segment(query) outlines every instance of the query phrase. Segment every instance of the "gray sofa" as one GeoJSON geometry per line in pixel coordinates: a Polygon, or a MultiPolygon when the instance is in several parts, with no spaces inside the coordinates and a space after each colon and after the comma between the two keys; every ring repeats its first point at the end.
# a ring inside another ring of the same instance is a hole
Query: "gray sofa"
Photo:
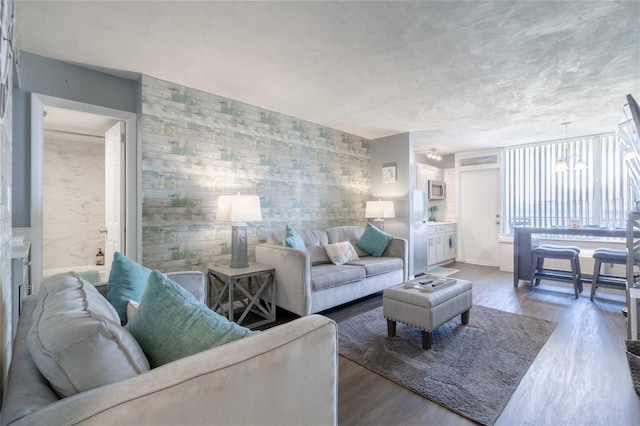
{"type": "MultiPolygon", "coordinates": [[[[337,330],[334,322],[319,315],[299,319],[254,335],[180,359],[119,382],[102,386],[60,399],[34,364],[27,346],[27,334],[31,325],[37,296],[30,296],[25,299],[17,330],[0,419],[2,425],[35,424],[245,424],[337,424],[337,330]]],[[[205,296],[205,278],[201,272],[167,274],[186,288],[202,302],[205,296]]]]}
{"type": "Polygon", "coordinates": [[[276,304],[291,312],[304,316],[319,312],[383,290],[387,288],[407,281],[408,261],[408,242],[404,239],[394,237],[380,257],[375,257],[357,247],[356,243],[364,232],[364,228],[359,226],[342,226],[319,230],[296,230],[306,245],[305,251],[283,246],[284,234],[272,234],[266,243],[256,246],[256,261],[260,264],[269,266],[275,269],[276,294],[276,304]],[[323,246],[348,240],[357,251],[360,260],[340,265],[332,264],[323,246]]]}

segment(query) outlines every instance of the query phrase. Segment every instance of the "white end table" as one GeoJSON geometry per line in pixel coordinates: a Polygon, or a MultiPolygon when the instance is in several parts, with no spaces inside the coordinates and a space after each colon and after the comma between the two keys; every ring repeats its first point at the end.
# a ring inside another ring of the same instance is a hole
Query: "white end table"
{"type": "Polygon", "coordinates": [[[209,295],[208,303],[211,309],[237,323],[249,328],[274,322],[276,318],[274,269],[269,267],[250,262],[249,267],[239,268],[232,268],[228,266],[216,266],[208,269],[209,295]],[[247,324],[242,323],[258,316],[258,320],[247,324]],[[246,318],[249,314],[253,314],[250,318],[246,318]],[[239,316],[236,321],[236,312],[239,316]]]}

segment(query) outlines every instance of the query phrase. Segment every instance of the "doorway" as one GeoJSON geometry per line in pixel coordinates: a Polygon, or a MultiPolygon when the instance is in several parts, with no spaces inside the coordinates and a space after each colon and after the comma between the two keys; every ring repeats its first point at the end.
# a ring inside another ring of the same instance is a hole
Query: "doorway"
{"type": "Polygon", "coordinates": [[[499,248],[498,239],[500,228],[501,196],[500,189],[500,170],[497,167],[465,171],[460,173],[460,233],[462,257],[463,262],[488,266],[499,266],[499,248]]]}
{"type": "MultiPolygon", "coordinates": [[[[75,271],[92,283],[104,281],[108,278],[110,263],[105,261],[106,243],[107,230],[105,212],[118,207],[108,205],[114,198],[105,196],[105,133],[121,121],[110,117],[56,107],[46,106],[43,113],[43,278],[67,271],[75,271]]],[[[118,141],[120,137],[120,125],[116,128],[118,141]]],[[[112,239],[119,240],[119,236],[108,235],[112,239]]],[[[118,179],[118,185],[125,184],[118,179]]]]}
{"type": "Polygon", "coordinates": [[[135,142],[136,116],[132,113],[32,93],[31,116],[31,225],[32,259],[31,277],[33,291],[37,292],[45,272],[81,269],[88,266],[87,277],[92,281],[105,279],[110,261],[102,275],[95,266],[97,250],[107,251],[107,244],[137,261],[140,250],[139,209],[138,192],[140,155],[135,142]],[[105,162],[108,156],[118,163],[116,170],[123,171],[121,180],[115,185],[122,189],[115,192],[120,203],[109,209],[111,197],[105,195],[105,181],[114,182],[104,174],[109,167],[105,162]],[[120,151],[117,155],[106,155],[105,140],[106,127],[113,133],[117,132],[120,151]],[[121,238],[108,235],[106,216],[110,211],[118,213],[121,238]],[[63,185],[54,185],[49,180],[52,169],[56,180],[63,185]],[[77,236],[72,228],[82,228],[83,236],[77,236]]]}

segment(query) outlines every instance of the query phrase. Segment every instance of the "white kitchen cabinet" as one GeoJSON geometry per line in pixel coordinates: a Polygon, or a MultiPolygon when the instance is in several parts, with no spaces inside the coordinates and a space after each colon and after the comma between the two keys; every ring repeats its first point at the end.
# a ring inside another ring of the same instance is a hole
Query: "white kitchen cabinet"
{"type": "Polygon", "coordinates": [[[428,265],[431,266],[451,261],[455,259],[456,253],[456,242],[457,236],[456,227],[456,223],[449,223],[435,222],[428,224],[427,239],[427,255],[428,265]]]}
{"type": "Polygon", "coordinates": [[[437,259],[436,250],[436,236],[434,235],[429,235],[427,238],[427,264],[428,266],[433,265],[438,262],[435,260],[437,259]]]}
{"type": "Polygon", "coordinates": [[[451,229],[446,232],[445,239],[446,244],[445,245],[445,259],[455,259],[456,255],[457,237],[457,233],[456,228],[454,223],[453,229],[451,229]]]}

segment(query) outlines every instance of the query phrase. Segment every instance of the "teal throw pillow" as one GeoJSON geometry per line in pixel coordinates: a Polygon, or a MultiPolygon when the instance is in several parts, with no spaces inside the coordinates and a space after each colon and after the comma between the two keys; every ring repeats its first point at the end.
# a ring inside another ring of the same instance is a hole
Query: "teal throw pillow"
{"type": "Polygon", "coordinates": [[[122,325],[127,324],[127,306],[130,299],[140,303],[143,292],[147,284],[148,278],[151,270],[143,266],[119,252],[115,252],[108,281],[107,294],[107,299],[116,310],[119,316],[122,325]]]}
{"type": "Polygon", "coordinates": [[[252,334],[257,333],[230,321],[197,301],[193,295],[163,274],[155,270],[151,273],[139,306],[126,327],[135,338],[147,357],[151,368],[156,367],[210,348],[228,343],[252,334]]]}
{"type": "Polygon", "coordinates": [[[285,246],[296,249],[307,250],[304,242],[300,235],[289,225],[286,226],[286,231],[285,246]]]}
{"type": "Polygon", "coordinates": [[[368,223],[367,224],[366,228],[360,239],[355,243],[358,247],[376,257],[380,257],[393,238],[393,236],[368,223]]]}

